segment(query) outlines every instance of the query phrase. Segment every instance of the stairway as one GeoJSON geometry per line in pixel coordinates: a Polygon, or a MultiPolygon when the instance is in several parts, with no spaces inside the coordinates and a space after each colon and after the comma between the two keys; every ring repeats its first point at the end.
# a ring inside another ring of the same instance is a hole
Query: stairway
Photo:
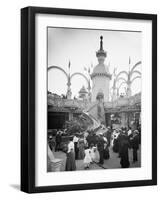
{"type": "MultiPolygon", "coordinates": [[[[106,131],[107,130],[105,126],[104,128],[101,123],[101,119],[98,118],[98,106],[100,106],[100,103],[98,102],[96,102],[89,107],[89,108],[84,111],[83,112],[83,113],[87,118],[91,120],[92,123],[91,124],[89,128],[87,129],[91,130],[95,130],[96,132],[96,134],[102,132],[102,133],[106,131]]],[[[104,115],[104,109],[103,104],[101,104],[103,111],[102,115],[104,115]]]]}

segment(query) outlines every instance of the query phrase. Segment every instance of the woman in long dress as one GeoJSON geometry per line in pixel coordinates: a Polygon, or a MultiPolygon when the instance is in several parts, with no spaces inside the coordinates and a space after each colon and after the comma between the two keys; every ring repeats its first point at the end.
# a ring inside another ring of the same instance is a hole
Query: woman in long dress
{"type": "Polygon", "coordinates": [[[85,146],[83,138],[82,140],[81,138],[78,142],[78,146],[79,150],[78,157],[79,160],[83,160],[85,156],[85,151],[84,150],[85,146]]]}
{"type": "Polygon", "coordinates": [[[104,144],[104,155],[103,156],[105,160],[109,159],[110,158],[109,149],[107,142],[104,144]]]}
{"type": "Polygon", "coordinates": [[[125,138],[127,137],[123,138],[122,139],[120,147],[120,156],[121,160],[120,158],[120,163],[122,168],[129,168],[130,165],[128,152],[129,144],[128,139],[125,138]]]}
{"type": "Polygon", "coordinates": [[[75,156],[75,160],[79,159],[78,158],[79,149],[78,146],[78,142],[79,138],[75,135],[73,139],[74,145],[75,156]]]}
{"type": "Polygon", "coordinates": [[[72,140],[73,139],[71,139],[68,145],[67,157],[66,162],[66,169],[65,167],[66,171],[72,171],[76,170],[75,155],[74,148],[74,144],[72,140]]]}

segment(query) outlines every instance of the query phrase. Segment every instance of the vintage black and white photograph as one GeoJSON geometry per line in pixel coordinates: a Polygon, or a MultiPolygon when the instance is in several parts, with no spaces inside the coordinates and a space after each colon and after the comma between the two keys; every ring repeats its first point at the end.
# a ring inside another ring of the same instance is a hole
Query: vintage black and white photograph
{"type": "Polygon", "coordinates": [[[21,124],[21,190],[29,193],[38,192],[49,192],[96,189],[108,188],[157,185],[157,15],[151,14],[102,11],[36,7],[28,7],[21,10],[22,17],[21,30],[21,113],[22,117],[21,124]]]}
{"type": "Polygon", "coordinates": [[[47,71],[48,76],[47,101],[48,106],[47,157],[47,172],[53,172],[85,170],[105,170],[118,168],[134,168],[141,167],[141,79],[142,49],[142,35],[141,31],[107,30],[79,29],[73,28],[67,28],[47,27],[47,71]]]}

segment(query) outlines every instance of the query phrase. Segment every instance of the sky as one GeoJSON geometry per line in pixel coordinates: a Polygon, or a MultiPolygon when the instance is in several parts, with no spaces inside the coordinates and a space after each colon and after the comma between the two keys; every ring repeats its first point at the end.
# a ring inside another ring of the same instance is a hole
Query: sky
{"type": "MultiPolygon", "coordinates": [[[[95,30],[63,28],[58,28],[48,27],[48,67],[55,65],[61,67],[67,72],[69,72],[68,64],[70,60],[70,73],[79,72],[83,73],[88,77],[88,73],[83,70],[90,67],[91,72],[98,63],[96,56],[96,52],[100,47],[100,36],[103,35],[103,49],[107,52],[107,56],[105,60],[105,64],[111,63],[110,64],[109,70],[112,75],[114,68],[117,68],[116,73],[118,73],[123,70],[128,71],[129,69],[129,55],[131,60],[130,69],[136,62],[141,61],[142,43],[142,33],[140,32],[111,31],[109,30],[95,30]]],[[[60,71],[56,69],[53,69],[48,72],[48,91],[59,94],[66,94],[67,88],[67,81],[65,75],[60,71]]],[[[72,97],[77,96],[79,91],[83,85],[87,88],[87,84],[85,80],[80,76],[75,76],[72,80],[72,86],[71,84],[72,93],[72,97]]],[[[136,79],[132,85],[132,95],[141,91],[141,79],[136,79]]],[[[120,89],[120,93],[124,93],[125,89],[125,84],[120,89]]],[[[141,64],[137,68],[141,73],[141,64]]],[[[110,82],[110,89],[113,83],[113,78],[110,82]]]]}

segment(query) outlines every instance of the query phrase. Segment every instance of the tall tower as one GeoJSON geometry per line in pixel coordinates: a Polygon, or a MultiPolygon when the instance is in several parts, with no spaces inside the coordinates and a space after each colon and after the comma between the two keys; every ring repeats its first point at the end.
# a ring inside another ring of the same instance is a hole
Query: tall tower
{"type": "Polygon", "coordinates": [[[98,64],[95,66],[93,71],[91,75],[92,85],[92,102],[94,102],[98,100],[104,102],[108,102],[109,100],[109,82],[111,79],[111,75],[109,72],[109,66],[105,65],[104,62],[107,55],[106,51],[103,50],[103,36],[101,36],[100,39],[100,49],[96,52],[96,56],[98,60],[98,64]]]}

